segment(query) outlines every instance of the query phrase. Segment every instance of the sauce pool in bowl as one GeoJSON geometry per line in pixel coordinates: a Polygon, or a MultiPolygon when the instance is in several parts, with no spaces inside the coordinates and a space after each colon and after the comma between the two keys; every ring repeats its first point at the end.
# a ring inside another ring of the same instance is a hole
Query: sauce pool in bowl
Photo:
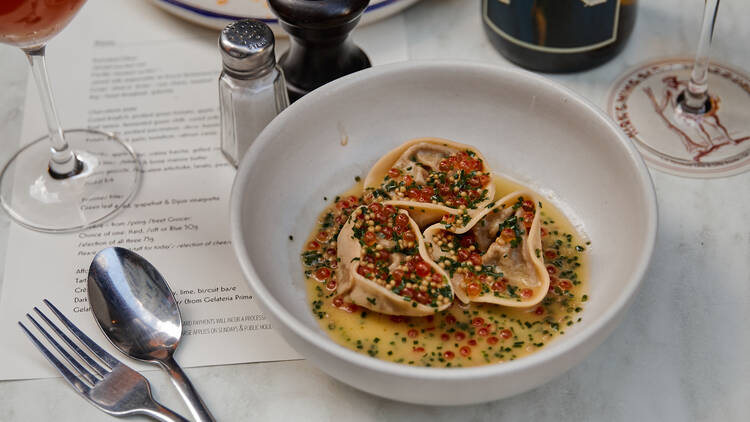
{"type": "MultiPolygon", "coordinates": [[[[369,356],[401,364],[428,367],[469,367],[511,361],[536,352],[564,333],[567,328],[582,320],[583,307],[588,299],[586,260],[587,244],[561,212],[548,201],[541,202],[542,234],[542,254],[550,279],[550,289],[541,304],[527,308],[511,308],[490,304],[471,303],[463,304],[456,300],[448,310],[424,317],[413,317],[384,315],[344,301],[338,293],[335,273],[338,269],[336,243],[338,233],[351,212],[364,202],[362,182],[358,182],[355,186],[332,200],[330,205],[321,213],[314,229],[306,241],[301,255],[309,304],[321,329],[340,345],[369,356]]],[[[529,189],[510,180],[495,175],[493,179],[496,189],[495,200],[515,191],[529,189]]]]}

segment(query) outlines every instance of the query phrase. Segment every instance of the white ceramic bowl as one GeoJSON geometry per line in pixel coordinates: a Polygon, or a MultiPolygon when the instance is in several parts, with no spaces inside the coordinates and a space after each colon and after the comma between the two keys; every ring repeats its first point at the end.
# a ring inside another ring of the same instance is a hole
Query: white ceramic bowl
{"type": "Polygon", "coordinates": [[[605,114],[580,96],[544,78],[522,71],[501,69],[491,65],[444,62],[413,62],[372,68],[335,81],[307,95],[283,112],[261,133],[241,162],[232,191],[231,226],[234,248],[248,282],[276,328],[291,346],[328,374],[356,388],[391,399],[424,404],[451,405],[475,403],[502,398],[534,388],[565,372],[592,351],[615,328],[642,280],[653,250],[657,219],[655,195],[649,174],[636,150],[605,114]],[[480,367],[446,369],[411,367],[371,358],[337,345],[318,327],[305,294],[299,254],[319,212],[325,207],[324,196],[331,198],[351,186],[356,175],[363,177],[377,158],[409,138],[435,136],[477,146],[494,170],[531,186],[561,207],[590,239],[590,291],[581,322],[534,355],[510,362],[480,367]]]}

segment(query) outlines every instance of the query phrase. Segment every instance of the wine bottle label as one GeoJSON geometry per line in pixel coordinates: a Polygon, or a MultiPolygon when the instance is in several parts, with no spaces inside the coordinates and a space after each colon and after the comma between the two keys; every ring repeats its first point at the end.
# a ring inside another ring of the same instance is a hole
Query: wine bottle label
{"type": "Polygon", "coordinates": [[[621,0],[482,0],[482,12],[485,23],[500,36],[510,42],[528,49],[549,53],[578,53],[597,49],[616,41],[621,0]]]}

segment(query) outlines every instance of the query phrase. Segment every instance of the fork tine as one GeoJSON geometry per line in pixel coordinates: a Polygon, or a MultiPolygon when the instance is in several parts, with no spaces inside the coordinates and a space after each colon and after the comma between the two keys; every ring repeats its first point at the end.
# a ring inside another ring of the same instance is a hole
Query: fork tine
{"type": "Polygon", "coordinates": [[[89,386],[87,385],[64,365],[19,321],[19,325],[35,346],[45,357],[61,374],[74,389],[80,393],[87,394],[90,390],[89,386]]]}
{"type": "MultiPolygon", "coordinates": [[[[63,357],[83,378],[93,385],[98,381],[94,375],[90,371],[85,368],[58,343],[31,315],[26,314],[27,317],[63,357]]],[[[41,318],[46,322],[49,327],[53,329],[62,340],[72,348],[88,364],[94,364],[93,370],[102,376],[107,372],[99,372],[104,369],[98,365],[86,354],[81,350],[51,321],[35,306],[34,309],[41,318]]]]}
{"type": "Polygon", "coordinates": [[[118,360],[99,346],[86,335],[82,332],[50,302],[46,299],[42,300],[67,328],[94,354],[111,368],[113,368],[121,363],[118,360]]]}

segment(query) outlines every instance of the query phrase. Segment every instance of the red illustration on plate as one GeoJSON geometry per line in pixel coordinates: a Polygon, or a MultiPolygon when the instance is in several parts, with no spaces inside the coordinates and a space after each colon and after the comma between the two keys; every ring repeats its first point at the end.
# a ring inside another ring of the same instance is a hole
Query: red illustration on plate
{"type": "Polygon", "coordinates": [[[722,123],[718,114],[719,110],[720,99],[709,94],[709,103],[708,110],[702,114],[694,114],[680,110],[678,103],[678,98],[687,88],[689,80],[681,80],[675,75],[663,77],[662,81],[666,88],[660,100],[650,87],[644,87],[643,91],[649,98],[655,110],[660,116],[669,129],[678,134],[686,150],[692,157],[694,161],[699,162],[704,158],[722,147],[729,145],[736,145],[748,140],[750,136],[732,138],[728,130],[722,123]]]}

